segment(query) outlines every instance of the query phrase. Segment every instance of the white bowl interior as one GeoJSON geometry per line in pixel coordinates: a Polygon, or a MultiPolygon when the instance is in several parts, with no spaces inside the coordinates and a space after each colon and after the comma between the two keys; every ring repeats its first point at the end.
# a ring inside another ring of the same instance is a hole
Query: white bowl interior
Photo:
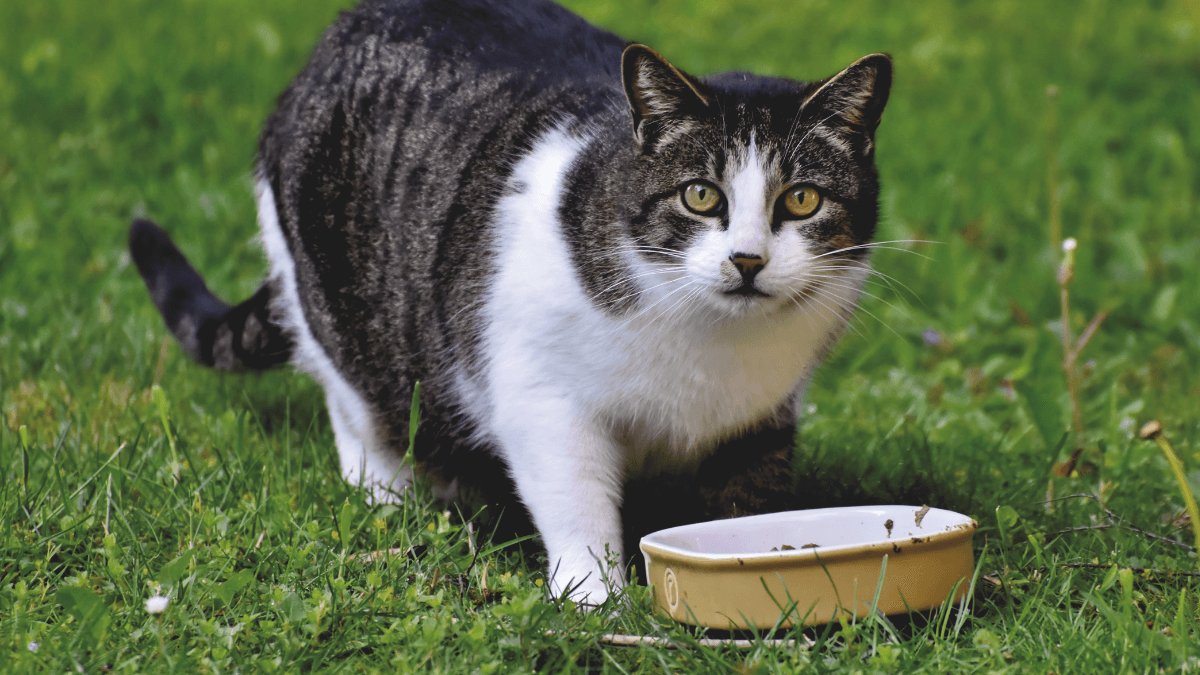
{"type": "Polygon", "coordinates": [[[889,505],[882,506],[830,508],[787,512],[706,522],[659,531],[642,538],[645,542],[686,555],[714,558],[733,556],[778,555],[786,544],[798,552],[814,549],[819,553],[838,548],[868,545],[886,542],[900,542],[915,537],[926,537],[956,529],[972,523],[972,519],[964,515],[940,509],[927,509],[918,526],[915,516],[923,507],[913,506],[889,505]],[[886,527],[891,520],[891,531],[886,527]]]}

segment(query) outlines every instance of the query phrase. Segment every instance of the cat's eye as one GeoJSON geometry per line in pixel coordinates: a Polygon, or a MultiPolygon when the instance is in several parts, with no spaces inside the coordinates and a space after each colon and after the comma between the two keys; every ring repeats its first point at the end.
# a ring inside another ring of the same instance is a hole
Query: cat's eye
{"type": "Polygon", "coordinates": [[[709,183],[701,181],[696,181],[686,185],[682,191],[682,200],[686,208],[697,214],[711,214],[719,208],[723,200],[721,193],[716,187],[709,183]]]}
{"type": "Polygon", "coordinates": [[[791,217],[802,218],[810,216],[817,210],[821,203],[821,196],[817,188],[811,185],[801,185],[790,188],[785,194],[782,200],[783,205],[791,217]]]}

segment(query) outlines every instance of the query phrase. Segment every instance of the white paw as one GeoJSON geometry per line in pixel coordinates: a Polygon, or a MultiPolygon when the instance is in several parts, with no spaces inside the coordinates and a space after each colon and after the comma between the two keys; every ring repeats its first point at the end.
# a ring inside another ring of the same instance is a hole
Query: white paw
{"type": "Polygon", "coordinates": [[[565,560],[561,557],[558,565],[550,565],[551,589],[556,597],[566,597],[587,609],[593,610],[605,604],[611,595],[619,591],[623,586],[623,566],[619,564],[617,555],[610,554],[604,559],[589,555],[590,561],[582,564],[578,561],[573,565],[564,564],[565,560]]]}

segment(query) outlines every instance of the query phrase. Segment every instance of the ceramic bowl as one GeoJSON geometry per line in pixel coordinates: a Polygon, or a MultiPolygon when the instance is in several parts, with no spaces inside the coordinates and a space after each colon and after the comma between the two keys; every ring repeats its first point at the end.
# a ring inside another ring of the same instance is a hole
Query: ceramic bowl
{"type": "Polygon", "coordinates": [[[878,587],[878,609],[885,614],[898,614],[941,606],[953,592],[956,600],[966,593],[974,569],[972,539],[977,523],[969,517],[946,510],[912,506],[893,505],[806,510],[720,520],[662,530],[642,538],[641,543],[657,609],[677,621],[720,629],[825,624],[842,613],[861,617],[869,613],[878,587]]]}

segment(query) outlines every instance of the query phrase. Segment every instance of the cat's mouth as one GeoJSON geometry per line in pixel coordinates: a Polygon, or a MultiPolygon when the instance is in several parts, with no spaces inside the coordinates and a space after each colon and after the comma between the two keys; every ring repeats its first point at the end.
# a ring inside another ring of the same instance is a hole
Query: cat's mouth
{"type": "Polygon", "coordinates": [[[724,291],[725,296],[737,296],[749,298],[766,298],[772,296],[760,290],[750,283],[743,283],[743,284],[731,290],[724,291]]]}

